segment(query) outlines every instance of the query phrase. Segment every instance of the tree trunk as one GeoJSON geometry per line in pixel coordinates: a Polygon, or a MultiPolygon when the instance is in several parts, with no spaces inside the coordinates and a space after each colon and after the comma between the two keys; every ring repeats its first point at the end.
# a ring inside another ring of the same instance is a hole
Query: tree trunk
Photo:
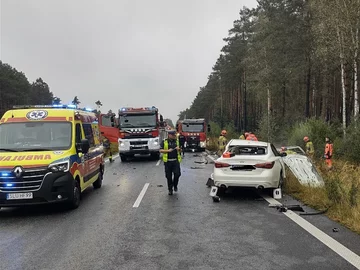
{"type": "Polygon", "coordinates": [[[271,112],[271,105],[272,107],[271,100],[271,95],[269,83],[267,83],[267,101],[268,105],[267,112],[267,131],[268,141],[270,141],[270,128],[271,124],[270,126],[271,112]]]}
{"type": "Polygon", "coordinates": [[[243,105],[244,107],[244,114],[243,112],[244,122],[244,130],[247,131],[248,131],[247,114],[247,91],[246,76],[246,72],[244,69],[243,80],[244,97],[243,99],[244,101],[243,105]]]}
{"type": "MultiPolygon", "coordinates": [[[[355,45],[354,52],[353,69],[354,67],[354,117],[356,122],[357,120],[357,119],[359,116],[359,110],[360,108],[359,103],[359,99],[358,80],[358,60],[359,40],[359,26],[360,28],[359,21],[359,16],[356,21],[357,23],[356,25],[354,45],[355,45]]],[[[358,12],[357,14],[358,16],[360,15],[360,11],[358,8],[358,12]]]]}
{"type": "Polygon", "coordinates": [[[306,97],[305,114],[306,118],[309,118],[310,116],[310,101],[311,83],[311,68],[309,63],[309,66],[307,74],[306,91],[306,97]]]}
{"type": "Polygon", "coordinates": [[[342,35],[340,31],[339,27],[337,27],[337,36],[339,45],[340,55],[340,60],[341,76],[342,96],[342,115],[343,133],[344,137],[346,134],[346,125],[347,127],[346,114],[347,110],[346,109],[346,92],[345,77],[346,73],[345,68],[345,63],[343,48],[343,40],[342,35]]]}

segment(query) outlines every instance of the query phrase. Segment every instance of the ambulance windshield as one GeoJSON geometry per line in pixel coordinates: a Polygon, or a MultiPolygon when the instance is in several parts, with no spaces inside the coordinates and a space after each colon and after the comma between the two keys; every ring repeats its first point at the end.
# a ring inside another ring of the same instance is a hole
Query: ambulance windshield
{"type": "Polygon", "coordinates": [[[72,137],[72,124],[68,122],[42,122],[5,123],[0,125],[0,151],[22,151],[27,150],[25,151],[58,150],[66,150],[71,147],[72,137]]]}
{"type": "Polygon", "coordinates": [[[123,128],[155,128],[156,126],[156,115],[154,114],[136,114],[130,115],[132,114],[129,114],[125,115],[121,115],[120,118],[120,127],[123,128]]]}

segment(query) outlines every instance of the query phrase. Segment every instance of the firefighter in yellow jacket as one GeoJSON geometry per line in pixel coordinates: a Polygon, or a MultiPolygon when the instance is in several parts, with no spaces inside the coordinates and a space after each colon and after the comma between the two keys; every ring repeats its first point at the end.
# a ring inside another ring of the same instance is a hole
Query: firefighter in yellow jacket
{"type": "Polygon", "coordinates": [[[109,162],[113,162],[111,148],[111,144],[108,138],[104,136],[103,135],[102,139],[104,150],[105,156],[108,156],[109,158],[109,162]]]}
{"type": "Polygon", "coordinates": [[[220,137],[219,135],[218,144],[218,153],[217,151],[218,156],[221,156],[223,153],[228,142],[226,137],[227,133],[227,131],[226,130],[222,130],[220,137]]]}
{"type": "Polygon", "coordinates": [[[314,147],[312,141],[310,140],[308,136],[305,136],[304,139],[303,139],[306,144],[305,147],[306,153],[312,160],[314,157],[315,152],[314,147]]]}

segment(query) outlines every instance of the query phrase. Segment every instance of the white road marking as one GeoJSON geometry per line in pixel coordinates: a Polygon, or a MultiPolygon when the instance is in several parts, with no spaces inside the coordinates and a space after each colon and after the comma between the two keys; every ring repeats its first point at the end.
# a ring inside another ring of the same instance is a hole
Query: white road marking
{"type": "MultiPolygon", "coordinates": [[[[335,252],[342,257],[351,264],[360,270],[360,256],[356,254],[319,229],[295,213],[291,210],[287,210],[287,212],[283,212],[284,216],[285,215],[305,230],[316,238],[335,252]]],[[[282,204],[270,196],[263,196],[263,198],[271,204],[282,204]]]]}
{"type": "Polygon", "coordinates": [[[156,163],[156,167],[157,165],[158,167],[161,162],[161,160],[157,160],[159,161],[156,163]]]}
{"type": "Polygon", "coordinates": [[[141,201],[143,198],[149,185],[149,183],[146,183],[143,188],[138,197],[133,206],[133,208],[137,208],[140,205],[141,201]]]}

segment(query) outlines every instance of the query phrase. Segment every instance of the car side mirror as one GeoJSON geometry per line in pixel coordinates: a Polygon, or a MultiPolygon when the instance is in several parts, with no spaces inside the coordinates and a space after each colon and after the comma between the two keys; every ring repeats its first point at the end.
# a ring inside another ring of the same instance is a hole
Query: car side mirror
{"type": "Polygon", "coordinates": [[[163,122],[164,120],[162,115],[160,115],[160,122],[163,122]]]}
{"type": "Polygon", "coordinates": [[[280,153],[281,158],[282,157],[286,157],[287,155],[287,153],[283,152],[284,153],[280,153]]]}
{"type": "Polygon", "coordinates": [[[176,124],[176,130],[179,131],[179,124],[176,124]]]}
{"type": "Polygon", "coordinates": [[[82,138],[81,143],[77,144],[77,149],[78,151],[83,153],[84,154],[88,153],[88,152],[90,148],[90,144],[88,140],[89,139],[83,139],[82,138]]]}
{"type": "Polygon", "coordinates": [[[207,131],[210,132],[211,130],[211,126],[209,124],[207,127],[207,131]]]}

